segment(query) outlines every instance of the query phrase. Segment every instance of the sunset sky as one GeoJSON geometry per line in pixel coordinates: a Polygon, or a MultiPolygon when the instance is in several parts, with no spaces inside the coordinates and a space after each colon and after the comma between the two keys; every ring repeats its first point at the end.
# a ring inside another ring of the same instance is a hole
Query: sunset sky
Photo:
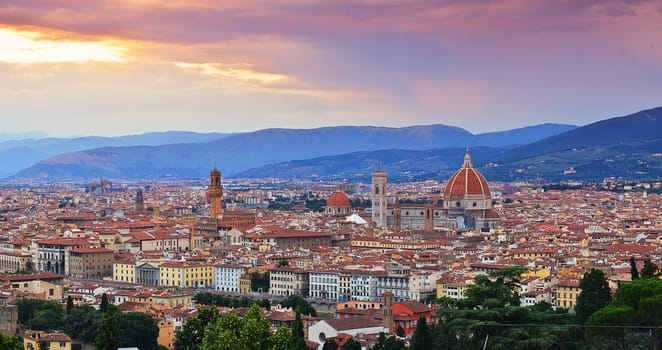
{"type": "Polygon", "coordinates": [[[204,0],[4,0],[0,2],[0,94],[1,132],[44,131],[53,136],[130,134],[163,130],[186,130],[206,132],[248,131],[272,127],[305,128],[334,125],[364,125],[397,126],[438,123],[459,126],[475,133],[513,128],[547,122],[582,124],[662,105],[662,1],[554,1],[312,0],[226,1],[204,0]]]}

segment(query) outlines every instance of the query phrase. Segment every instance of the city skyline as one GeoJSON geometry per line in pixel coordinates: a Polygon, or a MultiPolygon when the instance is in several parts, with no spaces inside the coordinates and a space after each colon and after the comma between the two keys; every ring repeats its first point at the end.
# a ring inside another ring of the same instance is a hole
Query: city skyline
{"type": "Polygon", "coordinates": [[[0,104],[3,108],[3,132],[44,131],[53,136],[90,135],[110,136],[165,130],[240,132],[274,127],[301,128],[341,125],[398,126],[440,124],[459,126],[475,134],[550,122],[581,125],[660,105],[658,92],[662,90],[662,46],[656,33],[662,32],[662,6],[653,1],[627,2],[538,3],[513,1],[468,3],[449,1],[441,4],[415,1],[307,2],[285,0],[267,3],[256,1],[217,4],[213,1],[138,2],[132,1],[65,2],[7,1],[0,7],[0,104]]]}

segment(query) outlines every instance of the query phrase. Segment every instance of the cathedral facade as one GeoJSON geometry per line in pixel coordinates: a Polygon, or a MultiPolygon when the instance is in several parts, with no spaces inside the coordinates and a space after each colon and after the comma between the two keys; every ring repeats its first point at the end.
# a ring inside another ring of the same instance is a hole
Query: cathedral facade
{"type": "MultiPolygon", "coordinates": [[[[386,215],[385,226],[397,231],[416,230],[432,231],[436,228],[457,229],[465,229],[487,231],[497,229],[500,223],[500,216],[492,207],[492,197],[488,182],[480,172],[472,166],[468,148],[462,166],[449,179],[443,194],[438,203],[430,204],[410,204],[401,203],[396,199],[395,203],[389,204],[386,208],[386,215]]],[[[380,171],[377,178],[373,172],[373,197],[375,188],[382,189],[381,194],[385,197],[386,174],[380,171]]],[[[380,221],[375,219],[376,226],[380,227],[380,221]]],[[[373,218],[375,214],[375,207],[373,207],[373,218]]]]}

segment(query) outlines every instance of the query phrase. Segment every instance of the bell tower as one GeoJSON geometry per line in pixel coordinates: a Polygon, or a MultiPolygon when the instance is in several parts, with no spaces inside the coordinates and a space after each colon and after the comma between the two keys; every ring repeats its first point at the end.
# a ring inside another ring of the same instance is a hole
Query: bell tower
{"type": "Polygon", "coordinates": [[[372,219],[378,228],[383,228],[387,226],[387,196],[386,192],[387,178],[387,173],[380,170],[378,170],[372,173],[372,189],[371,193],[372,209],[372,219]]]}
{"type": "Polygon", "coordinates": [[[214,169],[210,173],[210,182],[208,188],[209,214],[210,217],[216,219],[222,219],[222,204],[223,188],[221,182],[221,175],[220,171],[216,167],[214,164],[214,169]]]}

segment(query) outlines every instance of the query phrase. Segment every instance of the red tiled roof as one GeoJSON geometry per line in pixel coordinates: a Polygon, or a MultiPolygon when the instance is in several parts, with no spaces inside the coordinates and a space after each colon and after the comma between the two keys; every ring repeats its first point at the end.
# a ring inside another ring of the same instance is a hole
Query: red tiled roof
{"type": "Polygon", "coordinates": [[[347,196],[342,192],[336,192],[331,195],[327,201],[326,206],[329,207],[351,207],[350,201],[349,200],[347,196]]]}
{"type": "Polygon", "coordinates": [[[351,317],[353,318],[339,319],[329,319],[324,321],[337,331],[352,330],[356,329],[378,327],[383,325],[382,323],[370,317],[351,317]]]}
{"type": "Polygon", "coordinates": [[[113,253],[113,250],[105,248],[104,248],[84,247],[82,248],[76,248],[71,250],[71,252],[78,253],[113,253]]]}
{"type": "Polygon", "coordinates": [[[37,241],[38,244],[43,245],[52,245],[75,246],[89,246],[90,242],[84,239],[76,238],[55,237],[55,238],[48,239],[37,241]]]}
{"type": "Polygon", "coordinates": [[[488,183],[484,177],[479,171],[475,169],[471,163],[471,159],[467,150],[462,167],[452,175],[447,184],[444,194],[445,198],[451,198],[456,196],[477,195],[485,196],[489,198],[491,194],[488,183]]]}

